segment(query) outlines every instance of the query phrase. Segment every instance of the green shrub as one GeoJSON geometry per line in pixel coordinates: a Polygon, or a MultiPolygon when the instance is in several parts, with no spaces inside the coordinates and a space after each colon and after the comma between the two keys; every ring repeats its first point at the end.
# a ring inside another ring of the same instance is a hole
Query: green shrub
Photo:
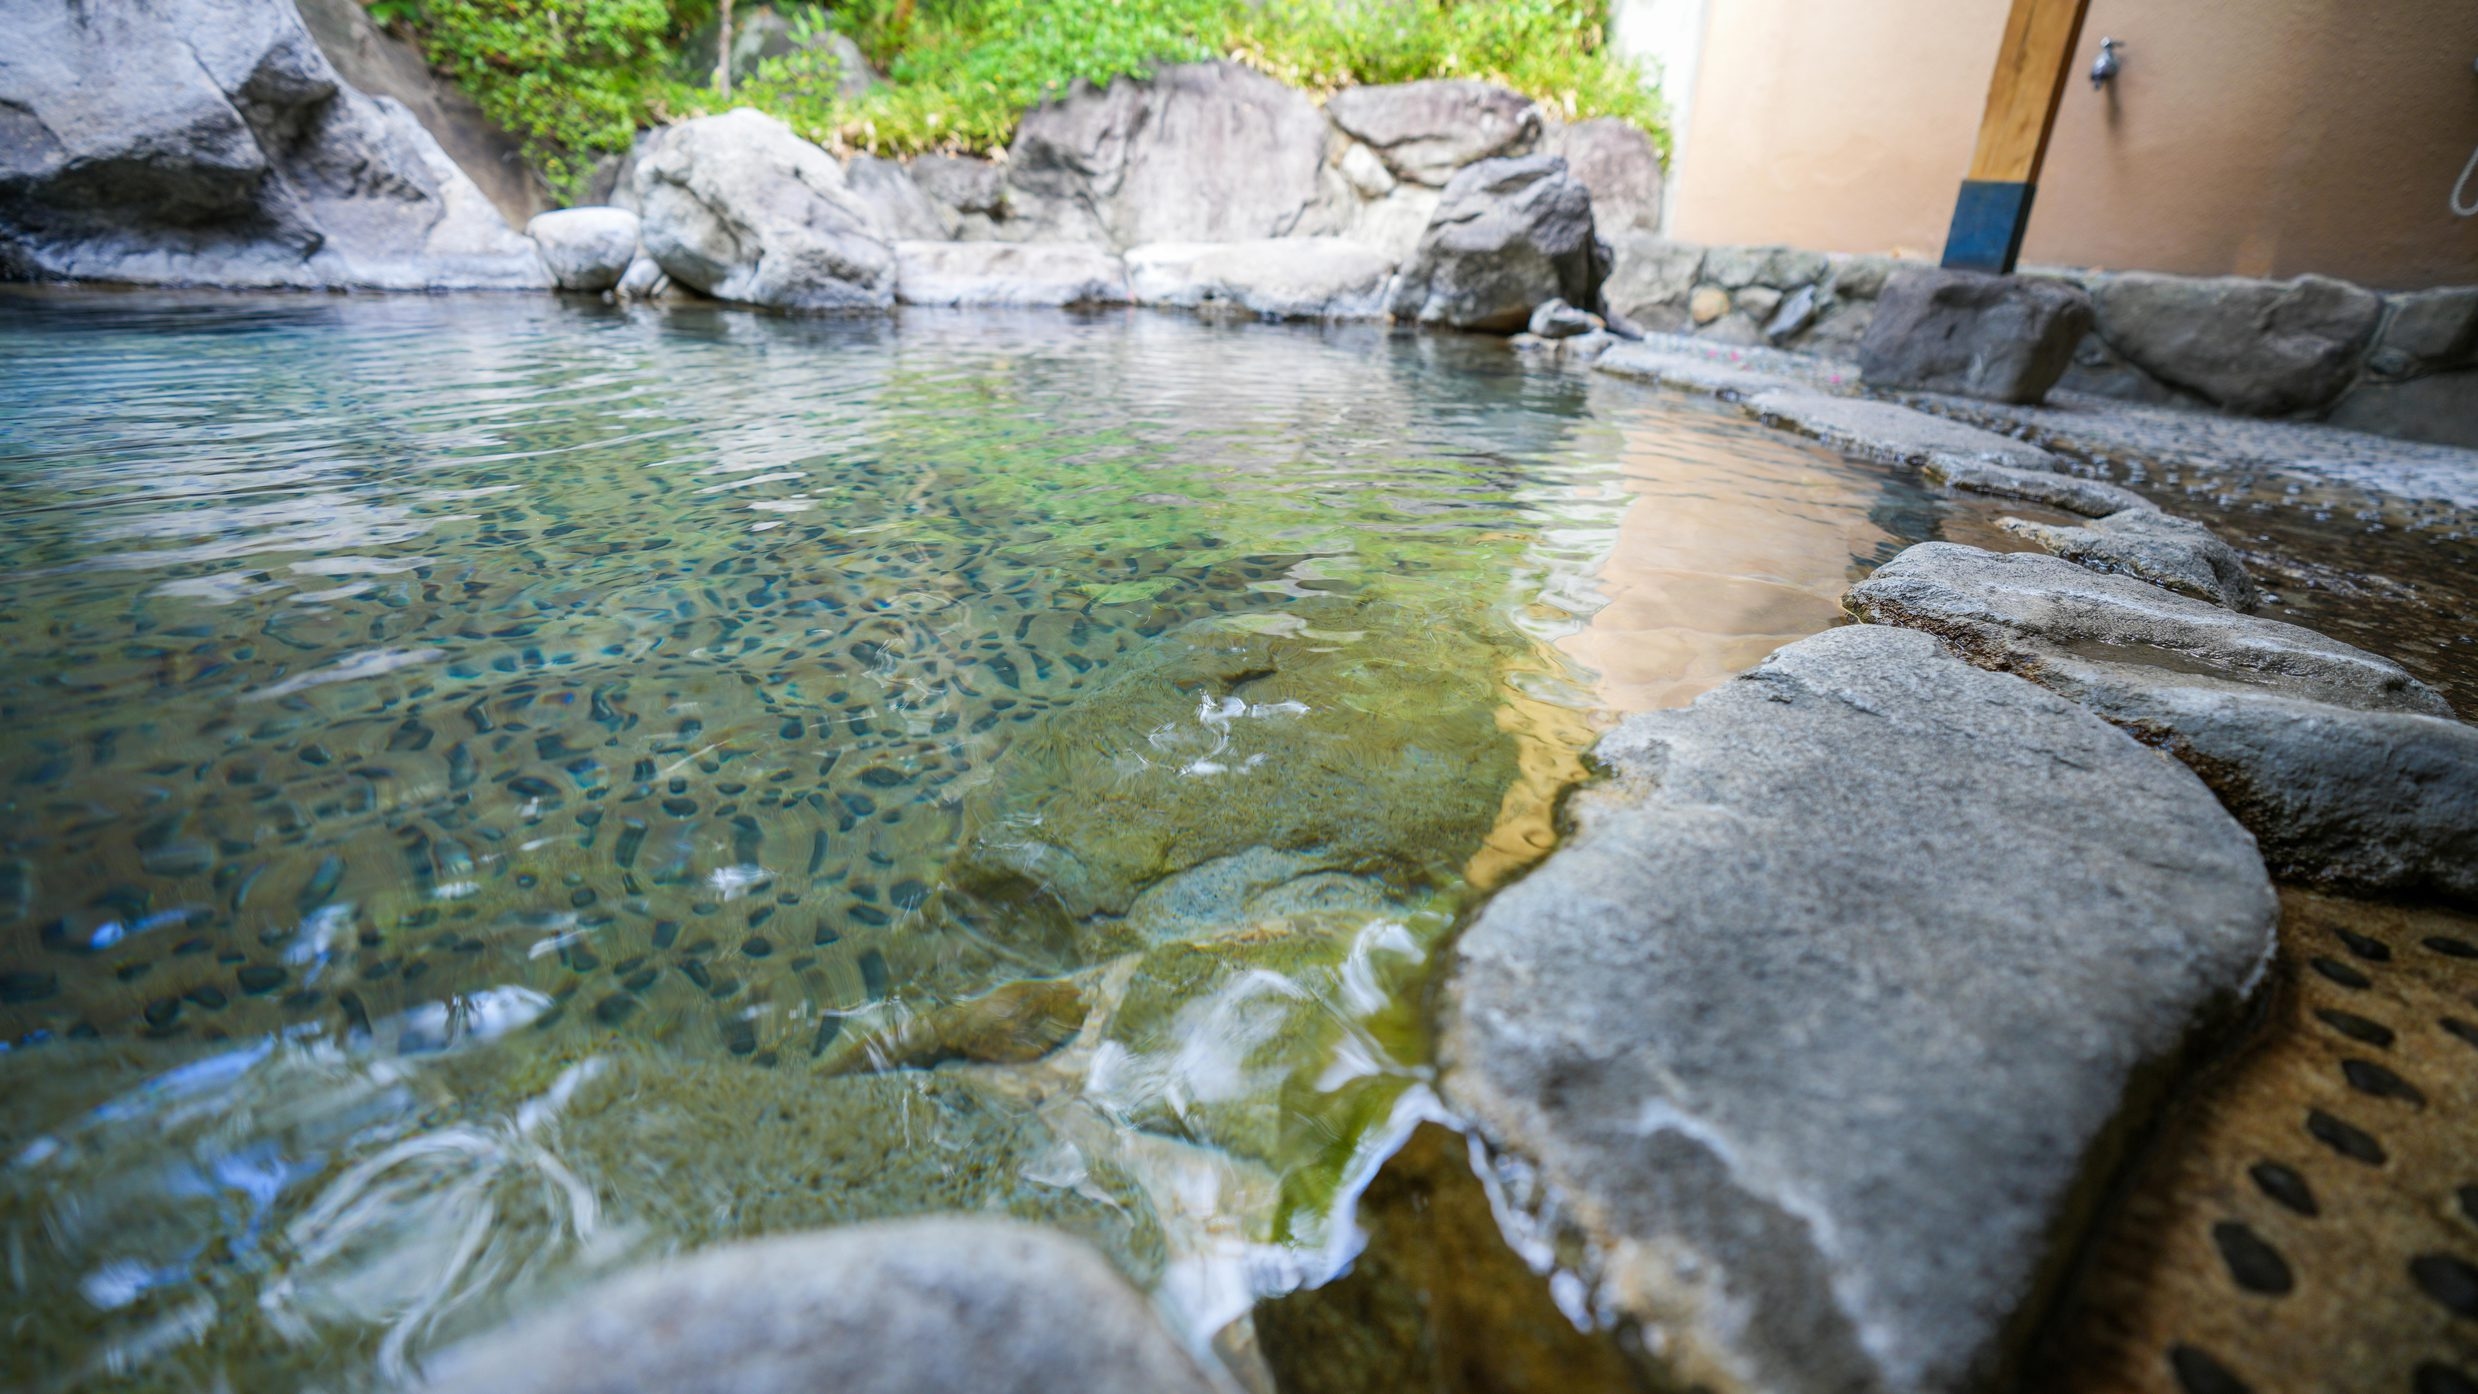
{"type": "Polygon", "coordinates": [[[853,38],[887,79],[862,97],[842,97],[830,51],[814,44],[736,76],[729,100],[679,75],[677,48],[713,15],[714,0],[381,0],[410,19],[433,62],[453,74],[492,117],[523,135],[555,186],[571,193],[595,155],[625,149],[636,126],[748,104],[776,115],[813,140],[841,150],[989,152],[1005,146],[1025,109],[1083,79],[1100,85],[1119,75],[1144,76],[1160,64],[1226,56],[1310,90],[1447,75],[1496,81],[1551,105],[1571,120],[1606,114],[1633,121],[1667,148],[1658,99],[1637,70],[1607,50],[1608,0],[847,0],[831,10],[799,0],[777,3],[798,32],[833,26],[853,38]]]}

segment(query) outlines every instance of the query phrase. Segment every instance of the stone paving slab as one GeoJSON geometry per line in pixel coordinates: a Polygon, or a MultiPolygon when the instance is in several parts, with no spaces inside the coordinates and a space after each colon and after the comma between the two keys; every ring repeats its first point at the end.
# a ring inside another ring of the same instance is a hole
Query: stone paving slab
{"type": "Polygon", "coordinates": [[[1598,748],[1613,777],[1576,796],[1576,831],[1542,867],[1492,902],[1461,942],[1446,995],[1444,1091],[1496,1147],[1534,1164],[1555,1212],[1578,1225],[1600,1255],[1593,1302],[1644,1325],[1666,1375],[1717,1390],[1940,1392],[1993,1386],[2062,1257],[2051,1236],[2073,1233],[2160,1070],[2249,986],[2269,950],[2275,900],[2251,841],[2190,773],[2075,706],[2016,678],[1971,668],[1926,636],[1867,625],[1806,638],[1687,709],[1636,717],[1598,748]]]}

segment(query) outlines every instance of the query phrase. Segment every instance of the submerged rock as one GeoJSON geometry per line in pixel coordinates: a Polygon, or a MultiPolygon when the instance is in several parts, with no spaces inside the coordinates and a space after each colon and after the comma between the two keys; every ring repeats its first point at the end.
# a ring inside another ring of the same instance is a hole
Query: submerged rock
{"type": "Polygon", "coordinates": [[[729,1245],[615,1277],[543,1313],[458,1347],[430,1363],[428,1389],[475,1394],[782,1394],[821,1389],[900,1392],[1093,1390],[1095,1394],[1205,1394],[1213,1387],[1136,1292],[1092,1247],[1055,1231],[989,1218],[936,1217],[878,1223],[729,1245]]]}
{"type": "Polygon", "coordinates": [[[2124,272],[2099,279],[2091,286],[2099,332],[2109,347],[2160,381],[2199,394],[2225,410],[2254,415],[2277,415],[2326,406],[2348,386],[2384,312],[2381,298],[2365,289],[2317,275],[2280,283],[2236,277],[2202,278],[2124,272]]]}
{"type": "Polygon", "coordinates": [[[2297,626],[2243,615],[2126,577],[2101,574],[2056,557],[1988,552],[1931,542],[1911,548],[1851,590],[1845,603],[1862,619],[1930,631],[1973,662],[2026,676],[2175,754],[2196,770],[2260,842],[2267,861],[2285,877],[2356,889],[2478,898],[2478,732],[2454,720],[2444,699],[2393,663],[2297,626]]]}
{"type": "Polygon", "coordinates": [[[2083,1217],[2171,1062],[2249,986],[2270,946],[2276,902],[2251,842],[2192,775],[2055,695],[1956,660],[1926,636],[1859,626],[1804,639],[1687,709],[1634,718],[1601,742],[1610,780],[1575,797],[1575,832],[1542,867],[1495,899],[1461,940],[1445,999],[1445,1092],[1495,1147],[1528,1163],[1597,1256],[1592,1304],[1606,1318],[1640,1323],[1661,1375],[1715,1390],[1943,1391],[1993,1387],[2069,1254],[2052,1243],[2083,1217]]]}
{"type": "Polygon", "coordinates": [[[2001,519],[2001,526],[2065,558],[2095,570],[2132,575],[2179,593],[2250,614],[2258,605],[2258,593],[2236,550],[2201,523],[2167,515],[2147,506],[2098,517],[2084,525],[2063,527],[2015,518],[2001,519]]]}
{"type": "Polygon", "coordinates": [[[2075,347],[2093,324],[2090,300],[2079,288],[2055,279],[1993,275],[1961,270],[1917,268],[1898,271],[1884,287],[1857,356],[1863,379],[1869,386],[1942,392],[2018,404],[2038,404],[2071,365],[2075,347]]]}
{"type": "Polygon", "coordinates": [[[1081,243],[1030,243],[906,241],[897,243],[900,301],[916,305],[1101,305],[1126,303],[1129,299],[1125,271],[1119,258],[1098,246],[1081,243]]]}
{"type": "Polygon", "coordinates": [[[1267,635],[1208,619],[1164,635],[1075,702],[1044,717],[1004,753],[991,780],[965,803],[963,843],[947,869],[947,886],[962,893],[980,930],[1034,960],[1077,965],[1144,942],[1139,926],[1124,922],[1147,892],[1170,895],[1174,877],[1202,878],[1235,903],[1337,871],[1406,893],[1451,882],[1485,840],[1516,764],[1513,741],[1496,726],[1495,675],[1486,668],[1414,672],[1317,635],[1378,625],[1340,609],[1315,631],[1267,635]]]}
{"type": "Polygon", "coordinates": [[[1398,282],[1390,307],[1397,317],[1423,323],[1507,333],[1523,328],[1536,305],[1555,297],[1585,307],[1600,305],[1600,288],[1609,268],[1609,251],[1596,235],[1590,194],[1555,156],[1489,159],[1465,168],[1448,181],[1435,213],[1398,282]]]}
{"type": "Polygon", "coordinates": [[[1384,317],[1395,262],[1375,249],[1341,238],[1307,237],[1228,243],[1157,243],[1132,249],[1127,258],[1130,289],[1137,304],[1192,309],[1223,306],[1274,319],[1363,319],[1384,317]]]}
{"type": "Polygon", "coordinates": [[[530,242],[515,231],[403,105],[346,87],[286,0],[168,0],[148,6],[40,3],[12,8],[9,42],[0,53],[0,109],[10,113],[0,148],[0,274],[19,277],[241,287],[406,289],[543,288],[551,283],[530,242]]]}
{"type": "Polygon", "coordinates": [[[826,152],[795,135],[778,119],[745,108],[664,128],[641,146],[634,176],[645,249],[674,280],[717,298],[795,311],[881,309],[893,303],[896,259],[863,201],[846,186],[843,172],[826,152]]]}
{"type": "Polygon", "coordinates": [[[607,207],[579,207],[539,214],[527,224],[526,234],[533,239],[557,287],[575,291],[601,291],[615,288],[637,255],[639,218],[629,210],[607,207]]]}
{"type": "Polygon", "coordinates": [[[1542,114],[1536,102],[1504,88],[1471,79],[1431,79],[1404,83],[1349,87],[1335,93],[1326,103],[1325,113],[1335,126],[1372,149],[1390,172],[1402,179],[1436,188],[1446,185],[1460,169],[1486,158],[1529,152],[1542,135],[1542,114]]]}

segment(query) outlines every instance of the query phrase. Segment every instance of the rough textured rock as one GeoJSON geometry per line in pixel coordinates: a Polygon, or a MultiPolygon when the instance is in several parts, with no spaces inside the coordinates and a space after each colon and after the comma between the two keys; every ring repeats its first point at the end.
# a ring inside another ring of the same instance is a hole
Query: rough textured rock
{"type": "Polygon", "coordinates": [[[554,282],[561,289],[598,292],[616,287],[638,253],[639,218],[627,210],[608,207],[582,207],[554,211],[536,216],[525,226],[554,282]]]}
{"type": "Polygon", "coordinates": [[[2382,301],[2373,293],[2341,281],[2311,275],[2287,282],[2127,273],[2094,279],[2091,289],[2099,331],[2111,347],[2157,379],[2197,393],[2223,409],[2254,415],[2278,415],[2326,406],[2347,387],[2382,315],[2382,301]]]}
{"type": "Polygon", "coordinates": [[[893,240],[946,240],[955,237],[960,223],[960,213],[942,205],[919,186],[904,163],[865,155],[854,157],[844,168],[846,187],[867,209],[881,235],[893,240]]]}
{"type": "Polygon", "coordinates": [[[2076,345],[2092,326],[2090,300],[2081,290],[2063,281],[1940,269],[1903,270],[1885,285],[1858,355],[1864,382],[1873,387],[1935,391],[2021,404],[2038,404],[2070,366],[2076,345]]]}
{"type": "Polygon", "coordinates": [[[2391,661],[2301,627],[2181,597],[2139,580],[2096,572],[2063,559],[2032,553],[1991,553],[1944,542],[1913,545],[1851,590],[1846,602],[1855,614],[1872,622],[1901,624],[1935,633],[1972,659],[2035,676],[2047,655],[2081,653],[2125,663],[2147,663],[2169,672],[2212,677],[2360,710],[2451,716],[2451,708],[2439,695],[2391,661]]]}
{"type": "Polygon", "coordinates": [[[1647,232],[1620,229],[1607,232],[1613,251],[1612,269],[1603,287],[1604,303],[1612,310],[1652,331],[1669,332],[1685,327],[1686,302],[1695,289],[1705,250],[1697,245],[1672,242],[1647,232]]]}
{"type": "Polygon", "coordinates": [[[2099,574],[2058,558],[1930,543],[1911,548],[1851,591],[1845,603],[1861,618],[1935,633],[1974,662],[2027,676],[2185,759],[2261,842],[2266,860],[2286,877],[2368,891],[2478,898],[2478,733],[2457,722],[2440,696],[2388,661],[2290,624],[2243,616],[2124,577],[2099,574]]]}
{"type": "Polygon", "coordinates": [[[488,119],[467,94],[434,73],[416,46],[379,27],[359,0],[295,0],[302,19],[340,77],[355,90],[401,103],[513,227],[555,206],[548,190],[524,159],[520,140],[488,119]]]}
{"type": "Polygon", "coordinates": [[[1530,334],[1543,339],[1564,339],[1596,333],[1603,329],[1603,322],[1599,317],[1574,307],[1559,299],[1552,299],[1537,306],[1526,325],[1530,334]]]}
{"type": "Polygon", "coordinates": [[[1324,112],[1336,127],[1372,149],[1396,177],[1433,187],[1446,186],[1461,168],[1491,157],[1529,152],[1540,139],[1543,119],[1537,105],[1518,93],[1470,79],[1434,79],[1415,82],[1345,88],[1328,99],[1324,112]]]}
{"type": "Polygon", "coordinates": [[[746,108],[665,128],[641,147],[634,177],[645,249],[674,280],[717,298],[784,309],[821,311],[879,309],[892,304],[896,270],[893,250],[878,232],[865,203],[850,190],[836,161],[774,118],[746,108]]]}
{"type": "Polygon", "coordinates": [[[1699,392],[1733,401],[1743,401],[1769,392],[1801,390],[1794,381],[1759,369],[1736,365],[1705,355],[1663,349],[1647,343],[1617,345],[1599,358],[1596,369],[1622,377],[1650,381],[1681,390],[1699,392]]]}
{"type": "Polygon", "coordinates": [[[616,294],[623,300],[649,300],[659,298],[670,290],[670,280],[657,263],[641,252],[628,263],[615,287],[616,294]]]}
{"type": "Polygon", "coordinates": [[[2014,518],[2001,519],[2002,526],[2060,556],[2096,570],[2131,575],[2181,594],[2251,614],[2259,600],[2258,592],[2236,551],[2202,523],[2166,515],[2147,506],[2096,518],[2081,526],[2062,527],[2014,518]]]}
{"type": "Polygon", "coordinates": [[[529,242],[512,229],[403,105],[345,87],[292,6],[282,0],[165,0],[162,4],[75,6],[40,1],[11,7],[9,41],[0,47],[0,112],[7,113],[0,149],[0,275],[144,283],[311,288],[543,288],[550,283],[529,242]]]}
{"type": "Polygon", "coordinates": [[[1596,238],[1590,195],[1555,156],[1489,159],[1465,168],[1447,184],[1436,213],[1396,286],[1391,308],[1397,317],[1425,323],[1503,332],[1522,328],[1537,304],[1555,297],[1583,307],[1597,307],[1608,264],[1606,246],[1596,238]]]}
{"type": "Polygon", "coordinates": [[[1279,82],[1228,62],[1163,67],[1150,80],[1115,79],[1106,90],[1080,86],[1066,97],[1036,108],[1024,116],[1007,160],[1010,217],[1001,235],[1018,240],[1098,240],[1120,249],[1149,242],[1242,240],[1289,235],[1318,195],[1329,128],[1306,96],[1279,82]]]}
{"type": "Polygon", "coordinates": [[[1938,453],[1921,466],[1923,474],[1932,481],[1963,491],[2027,500],[2090,518],[2155,508],[2149,500],[2121,486],[2060,473],[1989,464],[1959,456],[1938,453]]]}
{"type": "Polygon", "coordinates": [[[1858,626],[1806,638],[1689,708],[1630,719],[1597,752],[1614,777],[1575,798],[1575,832],[1544,865],[1493,901],[1461,940],[1446,995],[1444,1092],[1498,1148],[1528,1161],[1598,1250],[1595,1307],[1642,1322],[1667,1376],[1714,1390],[1944,1391],[1993,1387],[2071,1248],[2053,1243],[2083,1217],[2169,1063],[2245,989],[2269,950],[2276,902],[2251,842],[2192,775],[2055,695],[1956,660],[1925,636],[1858,626]]]}
{"type": "Polygon", "coordinates": [[[1118,257],[1092,244],[906,241],[896,244],[899,298],[904,304],[1051,306],[1125,304],[1129,299],[1125,271],[1118,257]]]}
{"type": "Polygon", "coordinates": [[[1540,151],[1566,159],[1570,172],[1590,190],[1598,230],[1614,244],[1627,234],[1651,234],[1658,228],[1662,205],[1663,179],[1658,150],[1647,133],[1627,121],[1605,117],[1569,124],[1551,124],[1539,140],[1540,151]]]}
{"type": "Polygon", "coordinates": [[[2429,374],[2404,381],[2364,381],[2344,396],[2325,419],[2332,425],[2402,439],[2478,450],[2478,368],[2429,374]]]}
{"type": "Polygon", "coordinates": [[[427,1389],[477,1394],[786,1394],[825,1389],[867,1394],[1081,1390],[1104,1394],[1205,1394],[1213,1387],[1154,1316],[1147,1302],[1088,1245],[1050,1230],[989,1218],[941,1217],[878,1223],[730,1245],[609,1279],[552,1309],[451,1350],[429,1364],[427,1389]]]}
{"type": "Polygon", "coordinates": [[[2383,331],[2377,354],[2397,354],[2402,363],[2394,371],[2434,371],[2467,365],[2478,358],[2478,286],[2435,289],[2392,297],[2390,317],[2383,331]]]}
{"type": "Polygon", "coordinates": [[[1808,434],[1849,453],[1891,464],[1923,465],[1941,456],[2031,470],[2054,469],[2057,459],[2044,450],[2012,438],[1891,403],[1833,395],[1802,388],[1763,393],[1749,399],[1746,408],[1760,419],[1808,434]]]}
{"type": "Polygon", "coordinates": [[[1231,243],[1157,244],[1131,249],[1127,257],[1129,287],[1137,304],[1192,309],[1232,308],[1271,319],[1363,319],[1384,317],[1395,263],[1375,249],[1344,239],[1306,236],[1231,243]]]}

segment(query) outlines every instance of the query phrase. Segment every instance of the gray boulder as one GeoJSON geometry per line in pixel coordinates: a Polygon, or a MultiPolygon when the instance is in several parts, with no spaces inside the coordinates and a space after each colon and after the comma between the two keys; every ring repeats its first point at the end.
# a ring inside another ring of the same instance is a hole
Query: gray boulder
{"type": "Polygon", "coordinates": [[[903,304],[918,305],[1058,306],[1124,304],[1129,299],[1124,266],[1116,255],[1092,244],[905,241],[896,244],[899,272],[898,294],[903,304]]]}
{"type": "Polygon", "coordinates": [[[9,9],[9,39],[0,54],[0,276],[245,287],[423,289],[548,287],[549,279],[528,240],[512,229],[404,106],[345,87],[288,0],[168,0],[146,5],[84,5],[34,0],[9,9]]]}
{"type": "Polygon", "coordinates": [[[1300,91],[1227,61],[1164,67],[1148,80],[1116,79],[1104,90],[1081,84],[1068,96],[1025,113],[1007,160],[1010,217],[1001,234],[1016,240],[1093,240],[1121,249],[1150,242],[1244,240],[1289,235],[1318,195],[1328,129],[1312,103],[1300,91]]]}
{"type": "MultiPolygon", "coordinates": [[[[1620,228],[1606,233],[1613,251],[1612,268],[1603,288],[1604,303],[1613,311],[1654,332],[1677,332],[1689,324],[1687,301],[1696,286],[1705,251],[1699,245],[1676,243],[1647,232],[1620,228]]],[[[1598,202],[1595,196],[1596,225],[1598,202]]]]}
{"type": "Polygon", "coordinates": [[[1433,79],[1406,83],[1345,88],[1328,99],[1324,112],[1337,128],[1370,147],[1397,178],[1441,188],[1462,168],[1489,157],[1530,152],[1541,137],[1542,115],[1536,103],[1507,89],[1470,79],[1433,79]]]}
{"type": "Polygon", "coordinates": [[[1926,465],[1943,457],[2029,470],[2053,470],[2057,458],[2039,447],[1985,430],[1892,403],[1831,395],[1808,388],[1788,388],[1758,394],[1746,400],[1746,410],[1764,421],[1811,436],[1848,453],[1889,464],[1926,465]]]}
{"type": "Polygon", "coordinates": [[[1004,170],[994,161],[974,157],[930,154],[915,157],[905,166],[913,184],[934,201],[959,214],[977,214],[994,217],[1004,213],[1005,183],[1004,170]]]}
{"type": "Polygon", "coordinates": [[[659,264],[640,252],[628,264],[614,288],[618,297],[623,300],[650,300],[660,298],[669,292],[671,283],[659,264]]]}
{"type": "Polygon", "coordinates": [[[892,304],[896,274],[894,252],[832,157],[772,117],[745,108],[668,127],[641,145],[634,175],[644,248],[673,280],[717,298],[776,308],[813,311],[882,309],[892,304]]]}
{"type": "Polygon", "coordinates": [[[2010,517],[2000,520],[2000,526],[2064,558],[2096,570],[2133,576],[2181,594],[2250,614],[2259,602],[2258,592],[2235,549],[2202,523],[2167,515],[2147,506],[2099,517],[2079,526],[2060,526],[2010,517]]]}
{"type": "Polygon", "coordinates": [[[958,1390],[1029,1394],[1071,1389],[1099,1394],[1205,1394],[1214,1387],[1154,1315],[1148,1303],[1089,1245],[1053,1231],[993,1218],[938,1217],[886,1222],[728,1245],[618,1276],[428,1362],[426,1390],[474,1394],[802,1394],[823,1389],[858,1394],[946,1394],[958,1390]]]}
{"type": "Polygon", "coordinates": [[[1603,117],[1575,123],[1549,125],[1539,143],[1540,151],[1565,159],[1571,173],[1589,189],[1600,233],[1614,243],[1625,233],[1652,233],[1658,228],[1662,207],[1663,173],[1657,148],[1644,130],[1622,119],[1603,117]]]}
{"type": "Polygon", "coordinates": [[[2391,313],[2383,331],[2376,357],[2392,373],[2431,372],[2464,366],[2478,360],[2478,286],[2434,289],[2391,297],[2391,313]]]}
{"type": "Polygon", "coordinates": [[[905,163],[864,155],[854,157],[844,168],[846,186],[865,208],[882,235],[895,240],[946,240],[955,237],[960,221],[960,213],[943,205],[919,186],[905,163]]]}
{"type": "Polygon", "coordinates": [[[2093,324],[2089,298],[2077,287],[2052,279],[1994,275],[1938,268],[1901,270],[1885,285],[1858,354],[1862,380],[1872,387],[1942,392],[2019,404],[2038,404],[2072,364],[2074,349],[2093,324]]]}
{"type": "Polygon", "coordinates": [[[1229,243],[1155,244],[1132,249],[1127,256],[1130,291],[1137,304],[1198,310],[1226,307],[1271,319],[1366,319],[1384,317],[1395,263],[1376,249],[1340,238],[1304,237],[1229,243]]]}
{"type": "Polygon", "coordinates": [[[2227,411],[2268,416],[2318,409],[2328,404],[2349,385],[2382,316],[2381,298],[2359,287],[2326,277],[2306,276],[2287,282],[2129,273],[2096,278],[2091,286],[2099,333],[2111,348],[2160,381],[2196,393],[2227,411]]]}
{"type": "Polygon", "coordinates": [[[1850,591],[1845,603],[1861,618],[1935,633],[1973,663],[2025,675],[2190,764],[2259,842],[2268,864],[2283,877],[2367,893],[2478,900],[2478,732],[2456,721],[2441,697],[2389,662],[2296,626],[2242,616],[2123,577],[2099,574],[2057,558],[1926,543],[1910,549],[1850,591]]]}
{"type": "Polygon", "coordinates": [[[1438,208],[1397,285],[1391,307],[1397,317],[1418,322],[1505,333],[1524,327],[1535,305],[1555,297],[1586,308],[1599,305],[1609,254],[1596,235],[1589,193],[1555,156],[1488,159],[1461,170],[1446,186],[1438,208]]]}
{"type": "Polygon", "coordinates": [[[1665,1387],[1923,1394],[1996,1387],[2018,1339],[2028,1333],[2127,1137],[2140,1128],[2169,1069],[2254,981],[2271,946],[2277,903],[2251,842],[2192,775],[2062,699],[1958,661],[1925,636],[1858,626],[1803,639],[1686,709],[1630,719],[1595,752],[1611,778],[1574,798],[1574,832],[1541,867],[1494,899],[1459,943],[1445,998],[1443,1093],[1500,1149],[1528,1162],[1597,1255],[1592,1307],[1642,1324],[1665,1387]]]}
{"type": "Polygon", "coordinates": [[[616,287],[638,252],[639,218],[628,210],[609,207],[583,207],[546,212],[535,217],[525,226],[556,286],[568,290],[598,292],[616,287]]]}

